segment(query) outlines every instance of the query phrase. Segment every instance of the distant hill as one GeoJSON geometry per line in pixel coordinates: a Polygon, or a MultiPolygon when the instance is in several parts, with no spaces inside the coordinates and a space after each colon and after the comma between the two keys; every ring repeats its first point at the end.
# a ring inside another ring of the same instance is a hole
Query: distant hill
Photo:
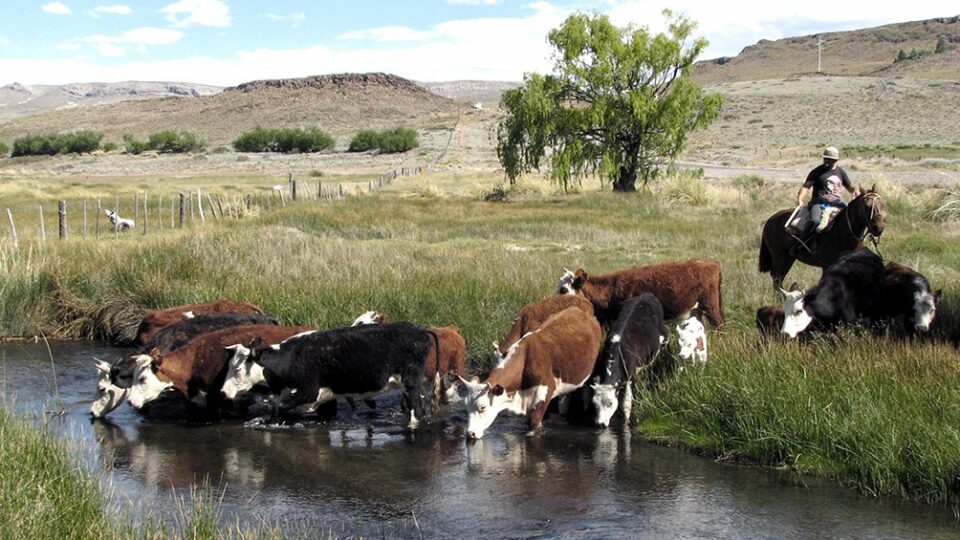
{"type": "Polygon", "coordinates": [[[695,78],[703,84],[712,84],[784,78],[817,73],[818,43],[822,38],[821,73],[828,75],[863,76],[901,76],[915,78],[946,79],[960,80],[960,16],[894,24],[852,31],[834,32],[787,38],[774,41],[764,40],[745,48],[737,56],[697,62],[695,78]],[[894,63],[901,49],[909,54],[912,50],[931,53],[919,59],[894,63]],[[941,36],[951,50],[941,54],[933,54],[941,36]]]}
{"type": "Polygon", "coordinates": [[[209,95],[108,103],[94,107],[63,108],[0,124],[0,140],[7,142],[27,133],[43,133],[87,129],[105,132],[105,141],[119,141],[127,133],[140,138],[161,130],[187,130],[203,138],[210,146],[229,145],[238,135],[259,125],[266,127],[309,127],[318,126],[342,141],[363,128],[380,129],[402,125],[418,128],[451,127],[459,106],[456,102],[429,92],[411,81],[397,76],[380,73],[326,75],[303,78],[253,81],[209,95]]]}
{"type": "Polygon", "coordinates": [[[75,83],[63,85],[26,85],[15,83],[0,87],[0,123],[52,110],[98,106],[104,104],[164,97],[196,97],[212,95],[222,91],[221,87],[200,84],[173,82],[150,82],[129,81],[117,83],[75,83]]]}
{"type": "Polygon", "coordinates": [[[455,100],[472,103],[481,103],[484,107],[498,105],[503,91],[515,88],[521,85],[521,82],[499,81],[485,81],[465,80],[463,81],[435,82],[428,82],[420,83],[423,87],[436,94],[455,100]]]}

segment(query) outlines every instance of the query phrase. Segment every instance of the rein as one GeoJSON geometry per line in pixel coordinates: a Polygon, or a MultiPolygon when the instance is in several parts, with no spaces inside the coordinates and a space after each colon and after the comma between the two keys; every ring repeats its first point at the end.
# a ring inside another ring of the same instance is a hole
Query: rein
{"type": "Polygon", "coordinates": [[[877,215],[882,215],[882,211],[877,207],[882,206],[882,200],[878,194],[871,192],[862,195],[865,205],[867,198],[875,198],[874,204],[870,206],[870,215],[866,225],[864,225],[864,230],[862,234],[858,236],[853,230],[850,218],[850,206],[847,207],[844,212],[850,235],[861,243],[869,233],[872,245],[883,261],[884,258],[880,252],[879,247],[879,238],[870,233],[869,228],[869,223],[872,223],[877,215]]]}

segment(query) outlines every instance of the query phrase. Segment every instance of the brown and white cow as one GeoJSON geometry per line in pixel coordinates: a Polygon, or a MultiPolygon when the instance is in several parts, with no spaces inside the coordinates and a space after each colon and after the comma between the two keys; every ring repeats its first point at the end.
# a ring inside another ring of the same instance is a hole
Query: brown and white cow
{"type": "Polygon", "coordinates": [[[151,338],[163,328],[178,322],[201,315],[232,313],[253,313],[264,315],[264,311],[259,306],[246,302],[240,302],[229,300],[218,300],[209,302],[184,305],[160,310],[147,310],[138,328],[136,338],[136,345],[145,346],[151,338]]]}
{"type": "Polygon", "coordinates": [[[511,327],[499,345],[494,344],[497,355],[494,361],[498,362],[507,355],[510,347],[519,341],[526,334],[540,328],[549,317],[570,307],[575,307],[593,316],[594,312],[592,303],[581,295],[554,295],[543,300],[525,305],[518,312],[511,327]]]}
{"type": "Polygon", "coordinates": [[[481,438],[500,412],[505,411],[520,415],[529,415],[530,430],[536,430],[541,426],[548,406],[551,400],[574,391],[585,383],[593,371],[601,344],[601,330],[596,318],[577,308],[570,307],[552,316],[538,329],[524,336],[503,361],[496,365],[484,383],[460,379],[465,396],[468,416],[467,436],[472,439],[481,438]]]}
{"type": "MultiPolygon", "coordinates": [[[[432,345],[426,359],[424,369],[424,378],[433,386],[433,404],[435,408],[440,402],[449,403],[457,397],[456,393],[452,391],[457,377],[466,377],[466,344],[458,326],[431,327],[437,337],[439,345],[439,356],[432,345]]],[[[383,324],[391,321],[389,316],[377,311],[367,311],[356,318],[350,326],[357,326],[365,324],[383,324]]]]}
{"type": "Polygon", "coordinates": [[[557,291],[560,294],[581,294],[592,303],[598,320],[605,325],[617,316],[622,303],[645,292],[653,293],[663,305],[665,319],[687,318],[695,308],[699,307],[714,326],[719,329],[724,323],[721,292],[722,270],[718,261],[692,259],[685,261],[670,262],[638,266],[601,275],[589,275],[583,268],[571,273],[568,269],[561,278],[557,291]]]}
{"type": "Polygon", "coordinates": [[[219,401],[229,362],[234,353],[233,346],[259,338],[266,344],[276,344],[288,338],[312,330],[302,326],[290,327],[263,324],[230,327],[199,335],[175,350],[163,353],[156,350],[136,358],[134,381],[127,399],[134,408],[139,409],[168,390],[176,390],[186,399],[203,401],[208,408],[214,409],[219,401]]]}

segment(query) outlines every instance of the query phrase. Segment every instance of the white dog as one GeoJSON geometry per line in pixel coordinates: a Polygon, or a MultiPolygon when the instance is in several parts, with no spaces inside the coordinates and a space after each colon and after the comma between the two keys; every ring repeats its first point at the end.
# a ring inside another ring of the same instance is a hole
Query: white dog
{"type": "Polygon", "coordinates": [[[105,209],[104,211],[112,223],[116,226],[123,231],[133,229],[135,226],[135,222],[131,219],[121,218],[119,215],[108,209],[105,209]]]}

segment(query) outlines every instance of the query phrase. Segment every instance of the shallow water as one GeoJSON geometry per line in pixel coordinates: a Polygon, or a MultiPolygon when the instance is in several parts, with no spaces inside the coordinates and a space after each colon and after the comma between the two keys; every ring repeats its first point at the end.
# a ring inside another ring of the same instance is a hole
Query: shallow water
{"type": "Polygon", "coordinates": [[[47,417],[51,426],[75,441],[78,458],[106,471],[114,502],[123,509],[148,505],[153,513],[175,514],[174,498],[188,494],[193,484],[206,478],[223,489],[223,521],[257,524],[262,518],[296,530],[401,537],[446,538],[612,538],[820,538],[825,537],[956,538],[960,529],[950,509],[868,498],[821,481],[799,482],[795,477],[760,468],[721,464],[677,450],[642,443],[617,425],[607,430],[570,426],[558,419],[548,419],[543,435],[528,438],[523,418],[500,417],[483,440],[468,444],[464,439],[464,417],[458,413],[411,434],[401,429],[397,396],[380,399],[374,412],[359,404],[356,413],[341,405],[337,421],[282,428],[252,428],[235,421],[199,425],[145,420],[125,404],[111,414],[109,423],[89,419],[89,402],[95,397],[97,374],[90,357],[112,358],[121,351],[88,343],[52,343],[52,362],[44,343],[0,343],[0,391],[18,413],[31,418],[47,417]]]}

